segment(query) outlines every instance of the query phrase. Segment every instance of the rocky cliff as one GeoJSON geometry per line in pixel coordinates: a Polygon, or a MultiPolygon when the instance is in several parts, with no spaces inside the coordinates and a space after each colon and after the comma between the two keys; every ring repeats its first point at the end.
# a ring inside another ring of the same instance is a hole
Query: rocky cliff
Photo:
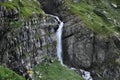
{"type": "MultiPolygon", "coordinates": [[[[94,28],[94,26],[97,27],[96,23],[95,24],[92,21],[96,20],[97,21],[98,18],[94,18],[94,13],[85,11],[84,12],[83,14],[90,13],[84,17],[78,15],[77,8],[76,11],[73,11],[74,5],[72,7],[68,6],[71,5],[71,3],[78,5],[84,5],[80,7],[82,7],[86,9],[85,5],[87,6],[91,5],[95,6],[97,5],[97,9],[93,9],[93,12],[95,11],[94,10],[98,11],[99,10],[104,11],[103,5],[107,7],[106,9],[109,8],[108,10],[112,11],[115,10],[117,14],[118,13],[117,10],[114,9],[114,7],[116,7],[111,4],[115,4],[115,6],[117,1],[113,2],[113,1],[110,2],[106,0],[102,3],[103,2],[98,3],[98,5],[95,1],[89,0],[91,1],[87,1],[73,0],[73,2],[69,3],[69,1],[70,0],[64,0],[68,2],[64,2],[60,4],[62,5],[57,5],[60,7],[58,7],[55,5],[49,8],[53,10],[48,11],[47,5],[43,4],[43,9],[51,13],[59,16],[64,22],[65,23],[63,31],[63,58],[64,64],[68,65],[68,66],[77,68],[78,70],[81,68],[90,71],[92,74],[93,80],[119,80],[120,76],[119,74],[120,72],[120,66],[119,61],[120,63],[120,57],[119,36],[119,32],[115,31],[112,31],[112,33],[107,34],[107,32],[110,32],[105,29],[99,30],[103,27],[102,26],[98,29],[94,28]],[[87,25],[88,19],[93,17],[93,19],[91,22],[94,25],[87,25]],[[91,16],[87,18],[87,20],[84,18],[88,16],[91,16]],[[89,27],[87,26],[90,26],[94,29],[92,29],[89,27]],[[56,9],[52,9],[55,7],[56,7],[56,9]],[[68,4],[68,3],[70,4],[69,5],[65,5],[68,4]],[[103,34],[101,34],[101,30],[103,34]],[[109,5],[110,3],[111,5],[111,6],[109,5]],[[111,8],[112,5],[113,8],[111,8]],[[72,8],[72,12],[71,10],[72,8]],[[104,32],[105,30],[105,34],[104,32]],[[93,15],[90,15],[91,14],[93,15]]],[[[108,15],[107,16],[104,14],[95,12],[96,15],[97,13],[97,16],[102,18],[103,21],[106,19],[106,21],[110,19],[107,19],[108,15]]],[[[103,25],[109,24],[109,22],[104,24],[104,22],[98,22],[97,24],[99,24],[99,23],[103,25]]],[[[118,15],[116,14],[117,15],[113,15],[110,17],[115,17],[118,15]]],[[[48,0],[49,6],[51,2],[51,1],[49,2],[48,0]]],[[[81,9],[79,6],[76,6],[76,8],[78,7],[81,9]]],[[[117,6],[119,7],[119,3],[116,4],[118,4],[117,6]]],[[[119,21],[117,25],[119,26],[119,21]]],[[[110,14],[113,12],[109,12],[110,14]]],[[[119,19],[119,18],[120,17],[116,18],[119,19]]],[[[115,23],[113,22],[112,22],[113,24],[115,23]]],[[[82,16],[82,12],[81,13],[82,16]]],[[[116,20],[115,18],[114,20],[116,20]]],[[[111,25],[111,22],[110,23],[111,25]]]]}
{"type": "Polygon", "coordinates": [[[120,74],[119,76],[120,70],[119,72],[120,66],[119,61],[120,57],[118,56],[120,56],[119,52],[120,52],[118,44],[119,44],[119,39],[118,37],[114,35],[110,36],[106,36],[104,37],[97,34],[90,30],[91,29],[86,28],[85,24],[83,23],[81,19],[77,18],[76,16],[72,16],[68,15],[69,16],[63,16],[65,20],[65,26],[63,30],[63,60],[65,64],[78,69],[82,68],[83,69],[87,70],[91,72],[94,79],[95,80],[99,80],[103,79],[107,80],[111,80],[116,79],[114,80],[119,80],[120,74]]]}
{"type": "Polygon", "coordinates": [[[46,59],[51,60],[51,58],[56,56],[56,31],[58,24],[55,20],[55,19],[49,16],[45,15],[34,15],[26,20],[27,19],[22,18],[20,19],[18,15],[19,15],[19,12],[15,12],[16,10],[10,11],[5,7],[0,7],[1,8],[0,13],[0,50],[0,63],[1,65],[5,65],[9,68],[10,68],[20,74],[24,76],[28,75],[27,74],[27,71],[32,69],[35,65],[40,63],[41,62],[46,59]]]}
{"type": "MultiPolygon", "coordinates": [[[[115,0],[109,0],[111,1],[105,0],[98,0],[98,2],[95,0],[41,0],[37,0],[41,3],[41,8],[47,13],[53,14],[59,16],[59,17],[64,23],[63,34],[62,38],[63,44],[62,42],[63,48],[63,60],[64,64],[70,67],[75,67],[81,75],[79,69],[84,69],[91,72],[91,74],[93,78],[93,80],[119,80],[120,78],[120,48],[119,43],[120,45],[119,26],[120,26],[119,19],[120,21],[119,14],[119,8],[120,6],[119,1],[115,0]]],[[[19,28],[11,29],[12,26],[7,25],[2,23],[6,21],[5,16],[1,16],[6,13],[2,11],[4,11],[3,9],[0,13],[1,20],[0,31],[0,38],[1,36],[0,43],[0,60],[1,64],[4,63],[9,67],[16,71],[20,73],[25,73],[23,72],[25,71],[21,69],[27,69],[32,67],[36,64],[38,64],[45,58],[47,54],[49,60],[51,57],[56,55],[56,39],[55,32],[57,28],[57,24],[51,17],[45,16],[40,17],[36,16],[35,16],[27,21],[23,21],[22,28],[21,27],[19,28]]],[[[9,15],[7,15],[13,17],[13,14],[9,15]]]]}

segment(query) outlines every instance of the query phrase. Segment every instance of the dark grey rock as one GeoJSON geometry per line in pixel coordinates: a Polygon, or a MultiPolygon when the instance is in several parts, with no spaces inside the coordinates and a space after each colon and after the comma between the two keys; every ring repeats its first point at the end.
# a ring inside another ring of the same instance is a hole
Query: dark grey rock
{"type": "Polygon", "coordinates": [[[83,22],[75,16],[72,16],[67,14],[67,16],[63,15],[59,15],[64,18],[63,20],[65,24],[64,28],[63,29],[63,58],[64,64],[68,65],[68,66],[77,68],[78,69],[82,68],[83,69],[90,71],[94,80],[119,80],[120,75],[117,73],[120,73],[120,64],[116,62],[119,62],[120,53],[119,38],[113,35],[111,36],[106,36],[98,35],[93,32],[85,26],[83,22]]]}
{"type": "MultiPolygon", "coordinates": [[[[1,19],[2,21],[0,23],[0,34],[0,64],[6,64],[8,68],[10,68],[17,72],[17,73],[22,74],[26,73],[26,71],[33,67],[37,64],[38,64],[44,60],[46,56],[50,58],[49,59],[56,56],[56,34],[55,29],[59,26],[56,24],[58,24],[53,18],[46,16],[40,16],[42,17],[36,16],[35,18],[35,16],[27,21],[23,20],[19,20],[22,22],[21,27],[19,27],[17,28],[12,25],[8,24],[5,23],[11,23],[9,22],[9,17],[7,22],[7,16],[2,16],[1,19]]],[[[4,10],[1,10],[0,16],[2,14],[4,10]]],[[[12,18],[10,19],[14,21],[14,17],[10,17],[12,18]]],[[[14,16],[14,13],[13,14],[14,16]]]]}

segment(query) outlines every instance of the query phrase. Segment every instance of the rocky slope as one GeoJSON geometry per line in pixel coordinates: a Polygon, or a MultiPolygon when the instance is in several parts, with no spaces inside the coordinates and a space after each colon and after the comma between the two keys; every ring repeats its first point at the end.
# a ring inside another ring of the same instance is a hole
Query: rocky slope
{"type": "MultiPolygon", "coordinates": [[[[99,0],[99,4],[94,0],[88,0],[90,1],[84,0],[38,0],[40,3],[43,10],[47,13],[53,14],[59,16],[59,17],[64,23],[63,34],[62,39],[63,43],[63,58],[64,64],[68,65],[70,67],[74,67],[79,70],[81,68],[91,72],[93,79],[94,80],[119,80],[120,78],[120,49],[119,42],[120,44],[119,28],[120,24],[119,23],[120,18],[117,16],[119,12],[119,2],[113,0],[107,1],[109,0],[99,0]],[[115,11],[115,13],[112,12],[115,11]]],[[[1,64],[6,63],[4,64],[21,74],[26,72],[26,69],[30,70],[29,69],[40,62],[45,59],[46,55],[47,55],[47,59],[50,60],[51,56],[55,56],[56,54],[56,41],[55,32],[57,28],[57,24],[52,18],[47,16],[41,17],[35,16],[27,21],[23,21],[22,28],[19,28],[11,29],[10,24],[5,24],[6,20],[5,16],[1,16],[7,11],[3,10],[0,13],[0,23],[1,21],[0,30],[0,54],[1,52],[0,58],[0,62],[1,64]],[[8,27],[10,27],[10,31],[9,29],[8,27]]],[[[9,15],[7,15],[12,17],[15,15],[13,14],[9,15]]]]}
{"type": "MultiPolygon", "coordinates": [[[[120,63],[119,65],[120,59],[120,49],[119,42],[120,44],[119,37],[119,32],[113,30],[112,33],[107,34],[107,32],[105,29],[101,30],[102,31],[99,30],[103,28],[97,25],[100,23],[107,26],[108,23],[101,23],[101,22],[93,24],[93,27],[92,26],[92,25],[86,25],[86,19],[90,19],[88,18],[84,18],[79,16],[76,9],[75,13],[74,10],[72,14],[71,9],[72,8],[68,6],[70,5],[66,5],[65,2],[61,2],[61,6],[60,4],[56,6],[57,5],[52,6],[48,8],[46,4],[43,4],[43,9],[48,12],[59,16],[64,22],[65,23],[63,31],[63,58],[64,64],[68,65],[68,66],[77,68],[78,69],[82,68],[83,69],[90,71],[94,80],[119,80],[120,76],[119,74],[120,72],[120,63]],[[99,27],[99,29],[94,28],[95,27],[99,27]],[[101,31],[104,33],[105,34],[101,34],[101,31]],[[54,9],[52,8],[56,7],[56,9],[54,9]],[[105,33],[103,32],[106,31],[105,33]]],[[[91,4],[95,6],[98,4],[95,5],[96,2],[91,0],[91,1],[83,1],[89,4],[83,3],[82,2],[84,2],[79,0],[73,0],[74,4],[78,4],[80,1],[83,6],[84,9],[85,4],[87,7],[90,3],[91,4]]],[[[105,0],[104,4],[109,4],[104,6],[109,7],[108,11],[109,10],[111,11],[115,10],[117,13],[117,10],[110,8],[109,2],[111,4],[112,4],[112,0],[111,3],[109,1],[105,0]]],[[[104,21],[104,15],[105,14],[99,13],[97,15],[98,18],[93,18],[93,20],[96,20],[101,17],[103,18],[102,20],[104,21]]],[[[54,3],[51,4],[51,1],[48,1],[49,5],[56,4],[54,3]]],[[[97,11],[98,10],[101,9],[98,5],[97,11]]],[[[110,17],[115,17],[118,15],[113,15],[110,17]]],[[[67,1],[68,4],[69,0],[64,0],[67,1]]],[[[119,23],[118,21],[118,25],[119,27],[119,23]]],[[[102,6],[102,3],[98,3],[101,4],[102,6]]],[[[84,14],[87,13],[86,11],[84,14]]],[[[88,13],[93,13],[91,12],[90,12],[88,13]]],[[[109,13],[112,14],[112,12],[109,13]]],[[[91,17],[93,17],[92,14],[91,17]]],[[[116,18],[119,19],[119,18],[120,17],[116,18]]],[[[119,2],[118,5],[119,7],[119,2]]],[[[113,4],[112,6],[114,7],[113,4]]],[[[104,11],[104,8],[103,9],[104,11]]]]}
{"type": "MultiPolygon", "coordinates": [[[[27,79],[33,80],[34,77],[33,76],[37,77],[42,76],[37,74],[35,73],[40,71],[38,70],[33,70],[33,68],[42,62],[45,64],[40,66],[47,67],[49,67],[49,64],[54,65],[51,67],[56,67],[61,69],[63,74],[65,72],[66,74],[58,77],[59,73],[56,73],[56,68],[49,72],[56,74],[56,76],[50,74],[49,76],[51,76],[52,80],[54,79],[58,79],[56,78],[57,76],[59,80],[65,76],[64,78],[65,80],[68,79],[72,78],[73,79],[77,79],[82,80],[79,75],[69,69],[62,66],[57,62],[58,63],[53,63],[54,61],[52,60],[56,58],[56,31],[58,28],[59,22],[54,18],[44,13],[42,14],[38,14],[39,11],[37,11],[37,15],[35,9],[38,8],[34,2],[35,1],[31,2],[35,4],[30,5],[22,0],[20,2],[15,0],[11,1],[7,1],[3,0],[4,1],[0,1],[2,3],[0,7],[0,50],[0,65],[11,69],[17,73],[23,76],[27,79]],[[31,8],[35,7],[37,8],[33,9],[31,8]],[[30,13],[33,11],[35,13],[30,13]],[[19,10],[18,8],[19,6],[19,10]]],[[[2,76],[1,75],[0,78],[1,79],[3,80],[9,78],[7,77],[11,77],[11,79],[13,79],[15,78],[10,75],[8,75],[12,73],[7,73],[3,74],[1,72],[2,76]]],[[[47,70],[45,67],[45,70],[46,70],[44,74],[40,73],[43,76],[48,75],[46,72],[47,70]]],[[[45,80],[50,77],[41,77],[40,79],[45,80]]],[[[39,80],[38,78],[36,79],[36,78],[34,79],[39,80]]],[[[5,71],[4,69],[3,72],[5,71]]]]}
{"type": "Polygon", "coordinates": [[[20,19],[18,15],[20,13],[15,11],[17,10],[10,11],[6,8],[4,7],[0,7],[1,8],[0,15],[0,52],[0,64],[3,65],[8,66],[6,67],[10,68],[20,74],[24,76],[28,76],[27,71],[32,69],[36,64],[38,64],[47,57],[49,57],[49,60],[51,60],[51,58],[56,56],[56,31],[58,24],[55,20],[55,19],[49,16],[45,15],[34,15],[30,18],[27,19],[27,20],[23,18],[19,21],[17,21],[20,19]],[[22,24],[20,24],[21,22],[22,24]]]}
{"type": "Polygon", "coordinates": [[[119,51],[120,53],[119,47],[118,45],[120,41],[119,40],[116,36],[112,35],[113,36],[104,37],[96,34],[87,28],[86,27],[83,22],[79,19],[77,17],[69,15],[63,18],[68,21],[65,23],[63,34],[63,58],[64,63],[72,67],[74,67],[78,69],[82,68],[87,70],[91,72],[93,76],[94,79],[97,80],[105,79],[106,80],[112,80],[114,79],[119,80],[120,74],[119,76],[120,70],[119,72],[120,66],[119,62],[120,58],[119,55],[120,57],[119,51]]]}

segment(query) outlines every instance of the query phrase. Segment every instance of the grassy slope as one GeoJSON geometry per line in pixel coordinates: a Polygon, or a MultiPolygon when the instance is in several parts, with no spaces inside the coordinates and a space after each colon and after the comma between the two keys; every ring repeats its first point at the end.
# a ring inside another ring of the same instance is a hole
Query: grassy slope
{"type": "Polygon", "coordinates": [[[109,4],[113,3],[116,4],[116,0],[114,0],[114,2],[111,0],[112,1],[108,0],[109,1],[105,0],[99,0],[95,1],[91,0],[83,0],[78,3],[74,3],[70,0],[66,0],[66,3],[69,7],[71,12],[76,15],[80,17],[82,19],[83,19],[87,26],[89,28],[95,32],[99,34],[106,35],[107,35],[116,31],[119,32],[120,32],[120,23],[119,25],[115,24],[114,20],[115,22],[115,19],[118,23],[119,21],[117,20],[120,20],[119,15],[120,11],[119,13],[120,9],[115,9],[109,4]],[[110,20],[107,18],[111,18],[111,20],[110,20]]]}
{"type": "Polygon", "coordinates": [[[8,69],[0,66],[0,80],[24,80],[26,79],[22,77],[17,74],[11,70],[8,69]]]}
{"type": "Polygon", "coordinates": [[[36,15],[43,15],[43,12],[41,8],[40,9],[40,4],[34,0],[29,0],[29,2],[26,0],[13,0],[11,1],[1,2],[0,5],[4,7],[6,7],[7,10],[11,12],[13,11],[18,13],[17,16],[17,18],[18,16],[20,20],[21,18],[26,20],[26,21],[30,18],[35,16],[36,15]]]}
{"type": "MultiPolygon", "coordinates": [[[[8,12],[7,15],[9,16],[5,16],[4,24],[5,22],[7,26],[7,24],[11,25],[8,27],[12,26],[12,28],[16,28],[23,27],[22,25],[22,21],[26,21],[27,22],[32,18],[33,20],[33,17],[38,17],[39,19],[39,17],[44,15],[44,14],[41,8],[40,9],[40,4],[34,0],[28,0],[30,1],[26,0],[7,0],[9,1],[1,2],[0,1],[0,6],[5,7],[6,10],[5,9],[5,13],[8,12]],[[8,13],[14,13],[12,15],[8,13]],[[9,11],[6,11],[7,9],[9,11]]],[[[2,24],[1,21],[0,24],[2,24]]]]}
{"type": "MultiPolygon", "coordinates": [[[[80,78],[80,76],[73,71],[71,70],[66,67],[62,66],[59,62],[55,61],[55,62],[49,65],[45,65],[45,63],[43,63],[40,65],[36,67],[35,66],[35,70],[40,71],[42,78],[40,80],[84,80],[80,78]]],[[[35,80],[39,80],[38,75],[36,77],[35,75],[35,80]]]]}

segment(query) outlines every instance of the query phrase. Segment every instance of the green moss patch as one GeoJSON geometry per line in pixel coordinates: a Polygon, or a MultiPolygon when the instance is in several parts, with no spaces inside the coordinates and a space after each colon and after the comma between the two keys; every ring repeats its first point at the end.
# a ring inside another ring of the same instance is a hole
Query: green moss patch
{"type": "Polygon", "coordinates": [[[26,79],[22,77],[17,74],[11,70],[7,68],[1,67],[0,65],[0,80],[24,80],[26,79]]]}
{"type": "Polygon", "coordinates": [[[49,64],[45,64],[44,62],[38,66],[35,67],[35,71],[39,71],[40,73],[40,75],[35,75],[35,80],[40,80],[38,79],[43,80],[83,80],[80,76],[73,71],[66,67],[61,65],[59,62],[55,61],[55,62],[49,64]]]}
{"type": "Polygon", "coordinates": [[[18,13],[20,17],[26,18],[32,16],[33,13],[39,14],[43,14],[43,13],[40,7],[40,4],[34,0],[28,0],[30,1],[24,0],[11,0],[13,1],[9,1],[0,3],[0,5],[1,5],[5,7],[9,10],[18,10],[18,13]]]}
{"type": "MultiPolygon", "coordinates": [[[[89,28],[95,32],[102,35],[108,35],[114,32],[118,32],[119,33],[120,31],[117,29],[120,27],[120,23],[119,22],[120,18],[119,15],[120,17],[119,11],[120,11],[119,7],[118,9],[113,8],[111,4],[113,3],[112,0],[108,1],[110,0],[96,0],[98,1],[94,0],[96,1],[90,0],[79,0],[81,1],[77,3],[73,3],[72,0],[66,0],[66,4],[68,5],[70,12],[74,14],[75,15],[79,16],[84,22],[87,26],[89,28]]],[[[114,5],[116,1],[117,4],[117,0],[114,0],[114,5]]]]}

